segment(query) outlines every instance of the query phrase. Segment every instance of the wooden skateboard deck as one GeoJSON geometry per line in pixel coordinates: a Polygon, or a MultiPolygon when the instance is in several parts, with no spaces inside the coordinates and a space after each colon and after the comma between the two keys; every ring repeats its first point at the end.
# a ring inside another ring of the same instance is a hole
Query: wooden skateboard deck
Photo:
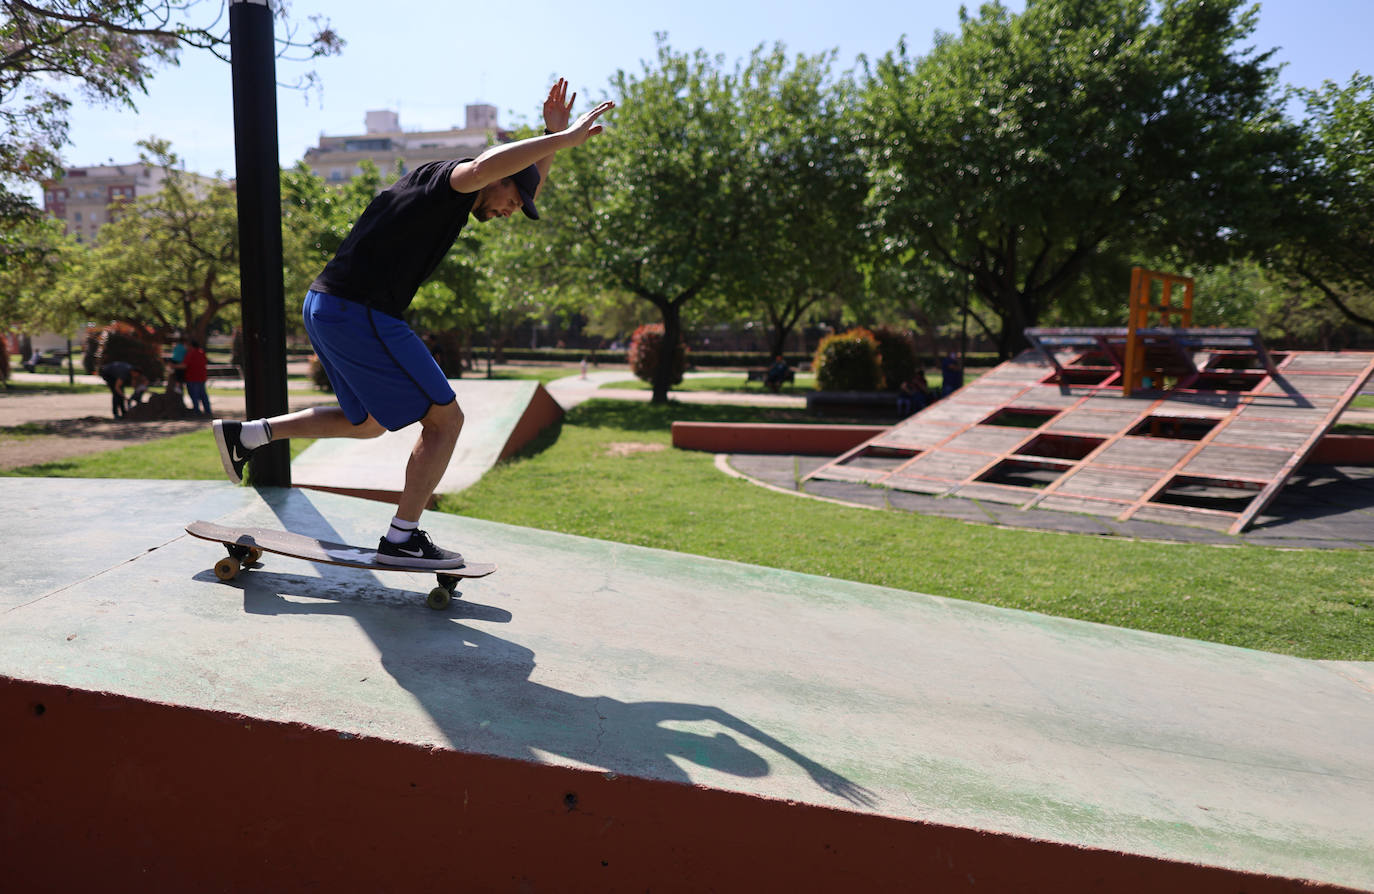
{"type": "Polygon", "coordinates": [[[427,602],[434,609],[446,608],[455,592],[458,579],[483,577],[495,572],[497,565],[490,563],[468,563],[454,568],[440,568],[378,563],[375,549],[327,541],[283,530],[257,527],[232,527],[205,521],[196,521],[186,526],[186,532],[198,538],[223,544],[229,555],[215,564],[214,571],[221,580],[231,581],[244,566],[257,563],[263,553],[270,552],[303,560],[377,571],[398,571],[436,574],[440,586],[430,592],[427,602]]]}

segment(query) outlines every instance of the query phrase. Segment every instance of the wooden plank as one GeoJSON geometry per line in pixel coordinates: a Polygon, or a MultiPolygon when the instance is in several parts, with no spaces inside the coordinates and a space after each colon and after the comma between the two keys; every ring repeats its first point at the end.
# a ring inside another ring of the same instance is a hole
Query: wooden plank
{"type": "Polygon", "coordinates": [[[998,485],[979,482],[963,484],[951,492],[951,495],[968,499],[976,499],[1018,506],[1024,506],[1036,496],[1037,492],[1031,489],[998,485]]]}
{"type": "Polygon", "coordinates": [[[909,475],[959,482],[969,479],[994,461],[994,457],[985,454],[957,452],[943,449],[921,455],[902,469],[894,478],[909,475]]]}
{"type": "Polygon", "coordinates": [[[1132,515],[1133,519],[1167,524],[1193,526],[1218,531],[1229,531],[1236,518],[1234,514],[1182,507],[1173,507],[1156,504],[1151,504],[1141,508],[1132,515]]]}
{"type": "Polygon", "coordinates": [[[1281,472],[1291,455],[1292,451],[1224,446],[1209,444],[1181,468],[1182,475],[1230,480],[1252,480],[1268,481],[1281,472]]]}
{"type": "Polygon", "coordinates": [[[1285,370],[1282,375],[1265,383],[1253,393],[1267,395],[1299,394],[1309,397],[1338,397],[1346,392],[1361,376],[1350,374],[1290,374],[1285,370]]]}
{"type": "Polygon", "coordinates": [[[1065,496],[1061,493],[1054,493],[1046,496],[1036,504],[1036,508],[1079,513],[1108,517],[1114,517],[1131,504],[1126,502],[1065,496]]]}
{"type": "Polygon", "coordinates": [[[1286,363],[1280,368],[1283,374],[1302,372],[1341,372],[1354,373],[1362,371],[1367,375],[1369,367],[1374,360],[1374,353],[1344,352],[1339,353],[1317,352],[1293,352],[1286,363]]]}
{"type": "Polygon", "coordinates": [[[1055,491],[1055,496],[1087,497],[1121,501],[1128,504],[1137,500],[1158,480],[1159,475],[1146,471],[1115,469],[1102,469],[1094,467],[1081,467],[1061,479],[1055,491]]]}
{"type": "Polygon", "coordinates": [[[1034,430],[1025,428],[1000,426],[978,425],[969,428],[943,445],[945,449],[972,451],[995,454],[1013,453],[1017,447],[1034,436],[1034,430]]]}
{"type": "Polygon", "coordinates": [[[873,443],[885,446],[913,448],[930,448],[942,443],[965,429],[965,426],[921,420],[901,424],[880,436],[873,443]]]}
{"type": "Polygon", "coordinates": [[[1132,426],[1140,416],[1134,410],[1109,410],[1105,411],[1083,408],[1076,408],[1068,411],[1052,420],[1043,430],[1050,432],[1095,435],[1113,435],[1132,426]]]}
{"type": "Polygon", "coordinates": [[[1196,442],[1187,440],[1143,437],[1125,437],[1105,449],[1094,458],[1092,465],[1122,466],[1143,469],[1167,470],[1173,468],[1196,446],[1196,442]]]}
{"type": "Polygon", "coordinates": [[[1230,446],[1283,448],[1291,451],[1301,448],[1311,434],[1311,426],[1299,421],[1279,421],[1267,419],[1242,419],[1238,417],[1226,421],[1213,439],[1213,443],[1230,446]]]}
{"type": "Polygon", "coordinates": [[[890,477],[883,483],[889,488],[908,492],[937,495],[947,494],[958,486],[958,482],[946,480],[938,480],[897,474],[890,477]]]}

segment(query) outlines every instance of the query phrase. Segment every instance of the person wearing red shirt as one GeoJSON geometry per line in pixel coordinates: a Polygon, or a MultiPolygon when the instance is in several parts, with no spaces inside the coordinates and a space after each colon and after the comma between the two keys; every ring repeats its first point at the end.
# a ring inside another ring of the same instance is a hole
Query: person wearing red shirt
{"type": "Polygon", "coordinates": [[[211,416],[211,409],[206,386],[208,375],[208,358],[196,339],[192,339],[184,358],[184,379],[187,392],[191,399],[191,412],[198,412],[202,410],[205,416],[211,416]]]}

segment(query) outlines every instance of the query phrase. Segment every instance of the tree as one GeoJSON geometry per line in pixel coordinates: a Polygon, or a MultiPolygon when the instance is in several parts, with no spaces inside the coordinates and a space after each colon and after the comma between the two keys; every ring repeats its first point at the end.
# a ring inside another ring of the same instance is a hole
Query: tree
{"type": "Polygon", "coordinates": [[[653,401],[666,403],[671,377],[671,360],[683,336],[683,306],[711,293],[746,257],[739,239],[743,231],[742,196],[756,185],[750,180],[755,168],[745,161],[742,136],[745,111],[737,104],[739,73],[723,71],[723,60],[698,51],[691,54],[675,53],[661,36],[655,68],[645,64],[637,76],[620,70],[612,79],[611,92],[619,107],[605,116],[606,133],[573,152],[561,154],[554,166],[549,189],[541,193],[541,252],[562,264],[563,281],[575,281],[588,292],[615,288],[635,295],[657,308],[664,326],[664,360],[653,380],[653,401]]]}
{"type": "Polygon", "coordinates": [[[820,301],[855,297],[864,287],[861,259],[868,244],[861,227],[867,182],[852,126],[853,89],[850,80],[833,81],[830,69],[835,53],[808,57],[800,54],[790,64],[781,45],[769,51],[755,50],[743,72],[737,89],[743,127],[741,155],[749,166],[749,188],[742,191],[734,211],[743,221],[738,234],[746,261],[727,269],[730,280],[722,284],[727,299],[761,313],[770,328],[769,356],[782,355],[788,334],[820,301]]]}
{"type": "Polygon", "coordinates": [[[1006,357],[1025,345],[1023,331],[1056,305],[1106,247],[1147,257],[1173,250],[1193,262],[1222,261],[1238,251],[1243,239],[1274,238],[1278,194],[1295,166],[1299,130],[1284,120],[1273,90],[1277,74],[1268,56],[1238,48],[1254,28],[1258,8],[1242,9],[1244,0],[1031,0],[1018,16],[996,2],[983,4],[976,19],[963,13],[959,35],[939,34],[930,55],[909,59],[903,45],[866,70],[860,114],[864,155],[873,185],[869,203],[874,234],[890,263],[937,268],[968,278],[978,304],[996,319],[981,322],[1006,357]]]}
{"type": "Polygon", "coordinates": [[[1279,272],[1298,278],[1315,289],[1350,322],[1374,329],[1374,77],[1356,73],[1344,87],[1328,80],[1319,90],[1295,90],[1307,108],[1303,126],[1309,137],[1307,169],[1291,188],[1292,209],[1286,238],[1271,258],[1279,272]]]}
{"type": "Polygon", "coordinates": [[[99,230],[99,240],[58,284],[52,296],[53,303],[88,319],[123,319],[168,331],[180,329],[204,343],[208,327],[221,313],[236,313],[240,299],[236,199],[228,182],[194,177],[178,169],[178,158],[165,141],[144,140],[143,163],[161,166],[164,178],[162,190],[115,208],[114,219],[99,230]]]}
{"type": "MultiPolygon", "coordinates": [[[[229,49],[228,21],[223,3],[203,3],[198,0],[0,0],[0,231],[9,228],[4,224],[36,214],[31,202],[14,190],[19,182],[38,182],[61,171],[59,153],[67,141],[67,112],[73,102],[63,87],[74,86],[87,100],[135,108],[135,96],[143,91],[158,64],[176,64],[184,46],[209,51],[227,60],[229,49]]],[[[286,2],[273,4],[288,36],[277,41],[282,54],[303,50],[308,58],[339,53],[344,43],[326,22],[312,16],[312,35],[300,41],[286,2]]],[[[306,74],[302,81],[313,84],[313,73],[306,74]]]]}
{"type": "Polygon", "coordinates": [[[307,289],[331,259],[365,209],[384,185],[383,174],[372,160],[362,160],[356,176],[341,184],[331,185],[301,161],[281,174],[282,221],[285,309],[288,326],[301,326],[300,312],[307,289]]]}

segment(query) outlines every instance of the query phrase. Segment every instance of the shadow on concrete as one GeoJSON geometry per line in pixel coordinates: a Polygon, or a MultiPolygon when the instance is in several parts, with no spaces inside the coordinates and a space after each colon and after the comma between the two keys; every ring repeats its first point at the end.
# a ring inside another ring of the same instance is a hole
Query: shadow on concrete
{"type": "MultiPolygon", "coordinates": [[[[611,697],[570,693],[531,680],[537,657],[531,649],[473,626],[470,622],[509,623],[513,616],[502,608],[455,600],[444,614],[423,609],[422,594],[381,584],[375,572],[316,563],[320,578],[258,571],[234,580],[242,588],[245,612],[256,614],[324,614],[350,617],[358,623],[377,648],[383,668],[419,703],[456,750],[485,752],[544,764],[543,752],[624,775],[688,784],[694,781],[675,759],[748,779],[768,776],[771,764],[740,740],[759,745],[800,766],[820,788],[865,808],[877,805],[872,792],[814,761],[750,723],[716,706],[667,701],[626,702],[611,697]],[[672,723],[712,722],[729,731],[709,735],[665,726],[672,723]],[[330,602],[300,602],[283,594],[317,596],[330,602]],[[407,612],[389,610],[405,604],[407,612]]],[[[344,538],[310,505],[308,523],[298,502],[288,518],[272,491],[259,491],[285,528],[344,543],[344,538]]]]}

